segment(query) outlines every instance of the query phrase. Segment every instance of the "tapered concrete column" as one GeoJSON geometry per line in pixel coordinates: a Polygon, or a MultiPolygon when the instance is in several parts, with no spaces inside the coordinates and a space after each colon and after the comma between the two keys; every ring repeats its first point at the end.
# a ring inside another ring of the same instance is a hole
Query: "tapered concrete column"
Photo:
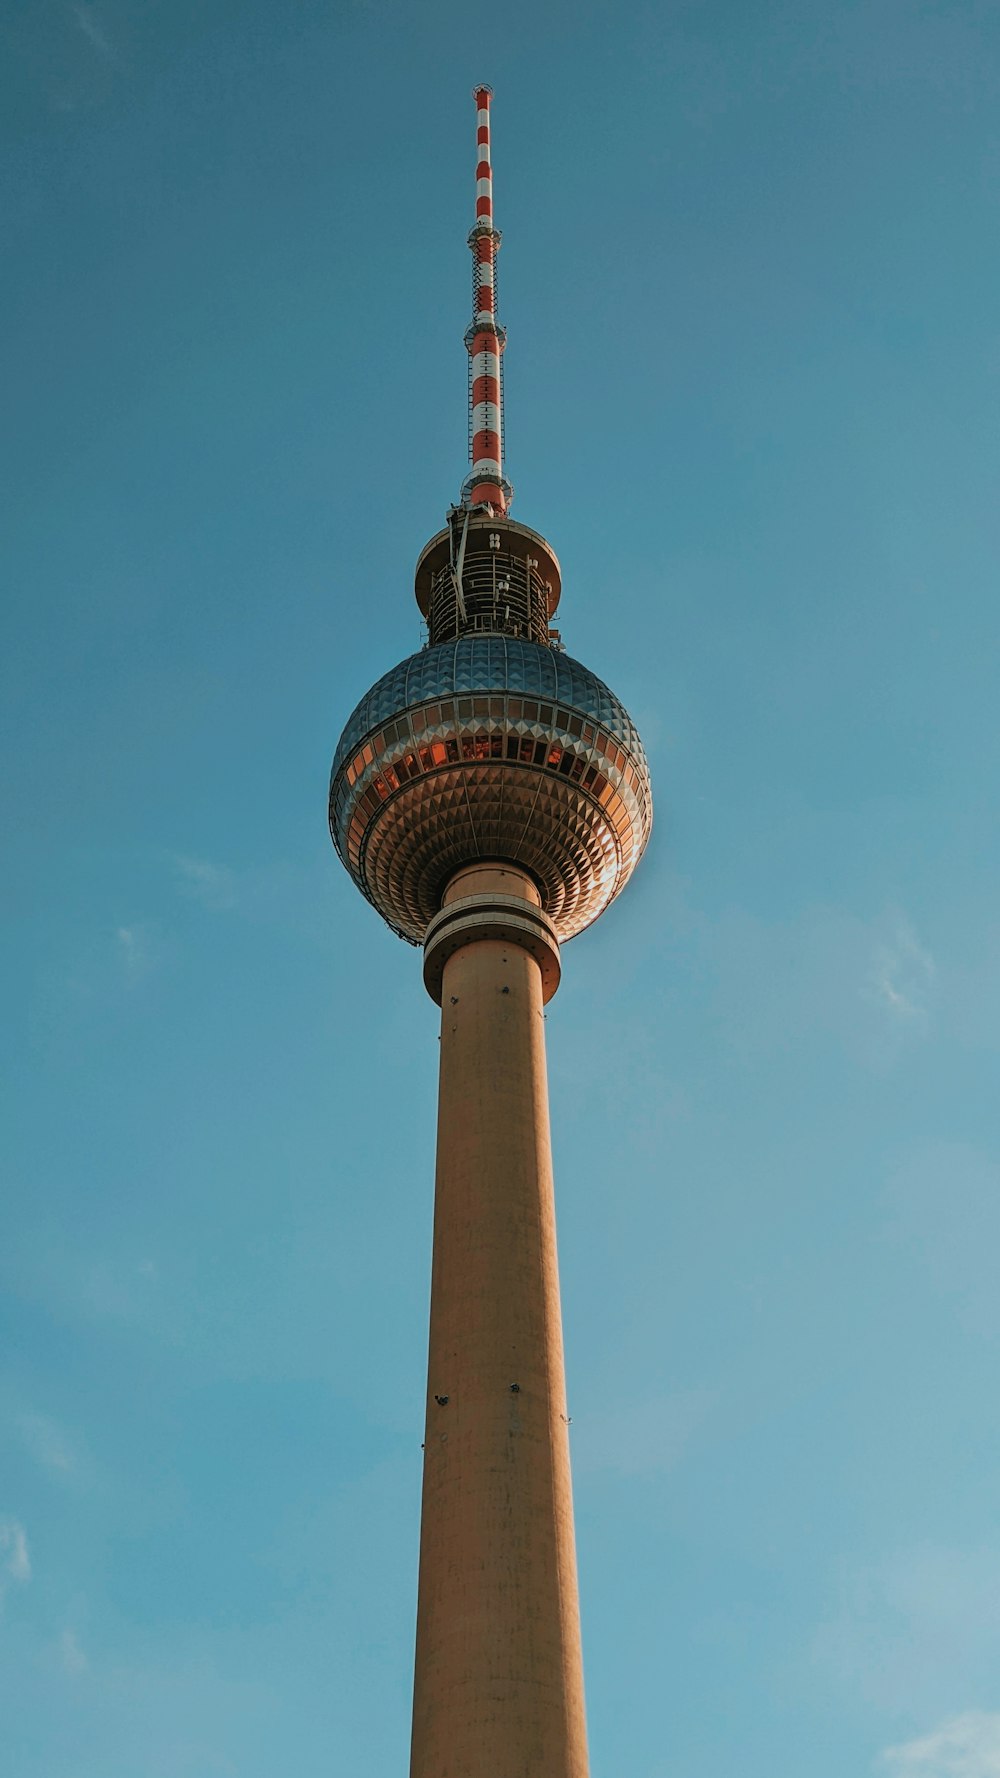
{"type": "Polygon", "coordinates": [[[588,1772],[542,1007],[558,982],[558,947],[530,877],[510,865],[480,864],[457,874],[427,937],[425,979],[442,1006],[440,1085],[427,1415],[424,1469],[411,1778],[585,1778],[588,1772]]]}

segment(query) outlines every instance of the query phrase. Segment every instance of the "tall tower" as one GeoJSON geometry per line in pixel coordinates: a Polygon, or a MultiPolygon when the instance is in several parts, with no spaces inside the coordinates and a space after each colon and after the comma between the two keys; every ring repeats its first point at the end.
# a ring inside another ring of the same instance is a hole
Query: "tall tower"
{"type": "Polygon", "coordinates": [[[649,774],[639,737],[623,705],[600,679],[567,654],[551,624],[561,593],[560,564],[544,537],[509,517],[513,492],[503,467],[503,330],[497,320],[495,266],[501,237],[493,222],[489,87],[477,87],[476,216],[468,241],[473,253],[473,319],[467,333],[471,470],[443,528],[423,549],[416,566],[416,598],[428,628],[428,644],[382,677],[353,711],[336,749],[330,789],[330,826],[337,853],[363,893],[400,937],[424,948],[424,985],[442,1010],[434,1238],[411,1767],[411,1778],[587,1778],[587,1755],[542,1010],[559,985],[562,944],[598,917],[626,883],[648,840],[652,815],[649,774]]]}

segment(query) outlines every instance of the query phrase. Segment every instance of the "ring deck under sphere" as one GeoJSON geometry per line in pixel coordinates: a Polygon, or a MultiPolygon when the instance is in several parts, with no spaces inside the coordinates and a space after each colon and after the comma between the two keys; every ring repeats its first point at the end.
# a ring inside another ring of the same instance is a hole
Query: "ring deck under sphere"
{"type": "Polygon", "coordinates": [[[347,723],[335,754],[330,791],[330,826],[336,849],[360,889],[401,936],[418,945],[440,907],[442,891],[455,870],[478,858],[507,859],[532,873],[559,939],[569,938],[593,921],[624,886],[643,851],[653,819],[649,775],[640,739],[624,706],[598,677],[562,651],[508,634],[469,634],[419,651],[384,675],[362,699],[347,723]]]}

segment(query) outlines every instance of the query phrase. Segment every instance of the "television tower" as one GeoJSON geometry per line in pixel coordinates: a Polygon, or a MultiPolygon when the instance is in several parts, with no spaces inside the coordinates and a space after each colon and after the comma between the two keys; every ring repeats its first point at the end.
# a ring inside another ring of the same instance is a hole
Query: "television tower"
{"type": "Polygon", "coordinates": [[[588,1769],[542,1009],[560,983],[561,945],[597,918],[629,880],[647,841],[652,817],[649,774],[639,736],[624,706],[601,680],[565,652],[551,622],[562,592],[559,562],[544,537],[509,517],[513,491],[503,472],[503,331],[497,319],[489,87],[477,90],[476,214],[469,240],[473,255],[473,320],[465,336],[469,359],[470,472],[446,522],[417,559],[415,592],[429,632],[426,646],[381,677],[350,716],[334,755],[329,808],[333,844],[356,884],[396,933],[423,950],[425,987],[442,1010],[434,1235],[411,1765],[411,1778],[585,1778],[588,1769]]]}

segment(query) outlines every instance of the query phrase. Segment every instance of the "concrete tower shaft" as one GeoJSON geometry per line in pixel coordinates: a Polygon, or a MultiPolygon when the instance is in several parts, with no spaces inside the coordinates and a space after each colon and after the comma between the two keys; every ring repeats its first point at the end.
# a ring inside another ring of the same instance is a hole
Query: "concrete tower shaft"
{"type": "Polygon", "coordinates": [[[485,863],[455,874],[427,944],[426,980],[442,1006],[438,1142],[411,1778],[587,1778],[587,1753],[542,1008],[558,982],[558,949],[533,882],[514,867],[485,863]]]}

